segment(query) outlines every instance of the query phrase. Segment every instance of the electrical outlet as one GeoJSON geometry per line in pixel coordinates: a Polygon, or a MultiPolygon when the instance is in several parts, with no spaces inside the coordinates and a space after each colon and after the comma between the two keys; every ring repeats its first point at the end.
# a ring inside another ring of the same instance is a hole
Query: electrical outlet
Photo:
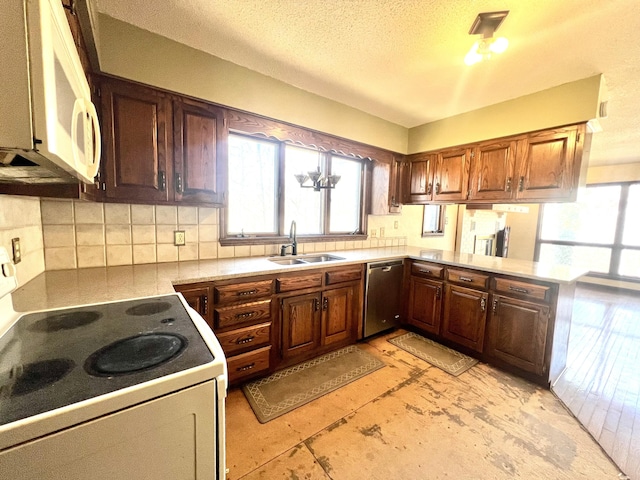
{"type": "Polygon", "coordinates": [[[17,237],[11,240],[12,244],[13,259],[13,263],[16,264],[20,263],[22,254],[21,250],[20,239],[21,238],[17,237]]]}
{"type": "Polygon", "coordinates": [[[376,229],[371,229],[370,236],[372,237],[376,237],[377,233],[376,229]]]}
{"type": "Polygon", "coordinates": [[[181,231],[178,230],[174,231],[174,245],[177,246],[184,246],[185,244],[185,231],[181,231]]]}
{"type": "Polygon", "coordinates": [[[399,227],[399,223],[398,221],[394,221],[394,229],[398,229],[399,227]]]}
{"type": "Polygon", "coordinates": [[[381,227],[380,230],[380,237],[384,237],[385,231],[384,227],[381,227]]]}

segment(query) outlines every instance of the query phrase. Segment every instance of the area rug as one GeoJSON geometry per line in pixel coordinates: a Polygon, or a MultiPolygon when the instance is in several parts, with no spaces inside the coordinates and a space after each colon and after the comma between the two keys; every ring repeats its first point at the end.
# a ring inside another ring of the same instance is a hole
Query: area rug
{"type": "Polygon", "coordinates": [[[437,367],[454,376],[458,376],[476,364],[478,360],[465,355],[412,332],[410,332],[400,336],[389,339],[389,342],[423,360],[437,367]]]}
{"type": "Polygon", "coordinates": [[[242,389],[260,423],[265,423],[271,420],[383,367],[384,363],[376,357],[361,349],[357,345],[352,345],[275,373],[268,377],[245,384],[242,389]]]}

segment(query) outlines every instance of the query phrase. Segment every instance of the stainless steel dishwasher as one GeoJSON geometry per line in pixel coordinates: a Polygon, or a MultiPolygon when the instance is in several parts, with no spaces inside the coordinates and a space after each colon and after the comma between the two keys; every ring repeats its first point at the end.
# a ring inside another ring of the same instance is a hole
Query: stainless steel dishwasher
{"type": "Polygon", "coordinates": [[[401,312],[401,299],[403,272],[403,260],[393,260],[373,263],[367,265],[364,317],[364,338],[398,325],[401,312]]]}

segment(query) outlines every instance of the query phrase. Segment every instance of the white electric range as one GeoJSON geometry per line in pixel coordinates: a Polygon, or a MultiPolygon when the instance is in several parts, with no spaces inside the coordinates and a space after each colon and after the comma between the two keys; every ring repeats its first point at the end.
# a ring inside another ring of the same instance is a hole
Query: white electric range
{"type": "Polygon", "coordinates": [[[2,478],[38,480],[55,479],[75,480],[140,479],[225,479],[225,400],[227,388],[226,360],[216,337],[202,318],[177,294],[173,294],[19,314],[13,311],[10,293],[17,287],[13,268],[5,249],[0,248],[0,470],[2,478]]]}

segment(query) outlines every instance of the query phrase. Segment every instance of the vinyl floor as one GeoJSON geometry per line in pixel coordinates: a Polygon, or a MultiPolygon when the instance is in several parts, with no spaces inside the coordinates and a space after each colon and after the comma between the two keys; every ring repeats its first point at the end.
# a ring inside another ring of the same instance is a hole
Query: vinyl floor
{"type": "Polygon", "coordinates": [[[552,389],[620,468],[631,480],[640,480],[640,292],[618,291],[580,285],[576,292],[569,346],[567,369],[552,389]]]}
{"type": "Polygon", "coordinates": [[[539,479],[576,480],[620,479],[620,471],[552,392],[481,363],[456,378],[389,343],[386,339],[403,331],[376,337],[360,345],[380,358],[387,366],[265,424],[259,424],[240,388],[231,390],[227,400],[227,463],[229,479],[330,479],[334,480],[349,479],[539,479]]]}

